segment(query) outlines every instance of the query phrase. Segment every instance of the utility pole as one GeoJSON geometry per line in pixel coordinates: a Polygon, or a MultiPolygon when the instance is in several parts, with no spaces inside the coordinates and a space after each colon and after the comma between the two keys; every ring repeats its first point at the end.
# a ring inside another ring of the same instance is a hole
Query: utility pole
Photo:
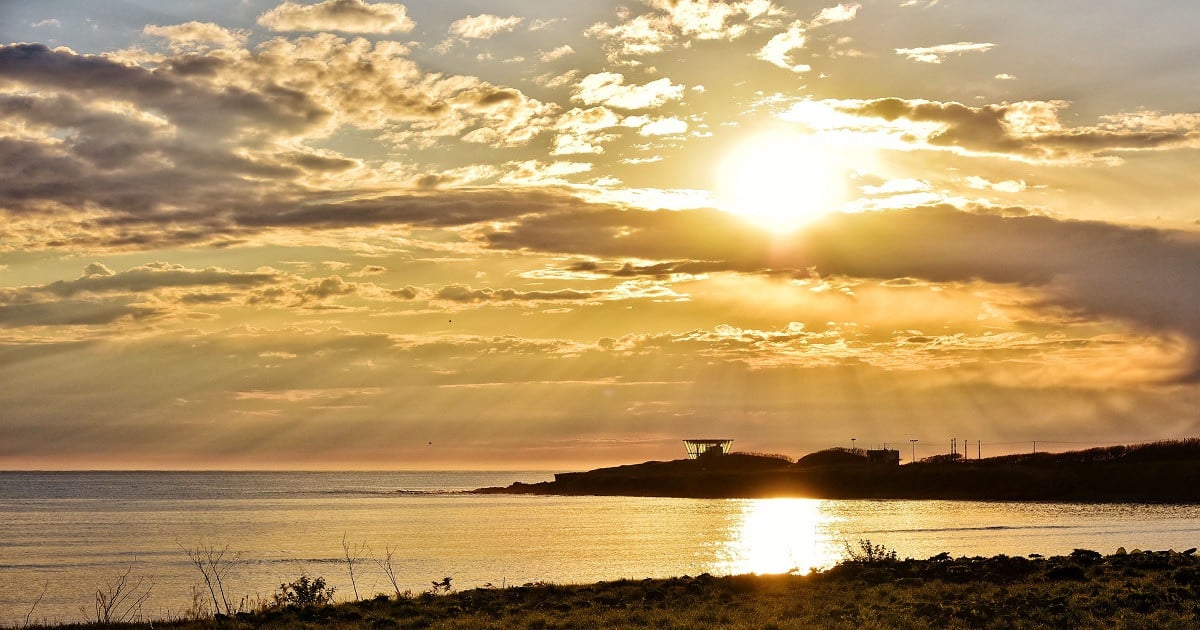
{"type": "Polygon", "coordinates": [[[977,440],[977,460],[981,460],[981,440],[977,440]]]}
{"type": "Polygon", "coordinates": [[[1033,453],[1036,454],[1037,452],[1037,442],[1035,439],[1033,442],[1033,453]]]}
{"type": "Polygon", "coordinates": [[[912,445],[912,455],[910,463],[915,463],[916,460],[915,455],[915,445],[920,440],[916,439],[908,439],[912,445]]]}

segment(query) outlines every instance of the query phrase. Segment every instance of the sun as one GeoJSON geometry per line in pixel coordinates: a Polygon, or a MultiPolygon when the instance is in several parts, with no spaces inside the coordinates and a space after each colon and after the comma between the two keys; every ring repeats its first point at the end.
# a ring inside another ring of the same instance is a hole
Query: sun
{"type": "Polygon", "coordinates": [[[804,136],[793,134],[776,135],[762,134],[743,142],[722,158],[717,165],[714,191],[720,208],[777,233],[791,231],[839,209],[845,202],[843,186],[845,172],[838,164],[838,156],[835,151],[804,136]]]}

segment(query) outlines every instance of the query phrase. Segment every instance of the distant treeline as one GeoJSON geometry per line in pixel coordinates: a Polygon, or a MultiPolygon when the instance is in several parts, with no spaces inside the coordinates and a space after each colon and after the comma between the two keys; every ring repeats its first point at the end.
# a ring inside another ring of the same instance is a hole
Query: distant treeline
{"type": "Polygon", "coordinates": [[[793,463],[786,458],[740,453],[689,460],[653,462],[556,475],[553,482],[484,489],[480,492],[553,494],[688,497],[755,497],[788,496],[823,498],[871,498],[1200,503],[1200,438],[1066,452],[1013,455],[976,460],[933,458],[901,466],[869,462],[864,451],[840,448],[810,454],[793,463]]]}

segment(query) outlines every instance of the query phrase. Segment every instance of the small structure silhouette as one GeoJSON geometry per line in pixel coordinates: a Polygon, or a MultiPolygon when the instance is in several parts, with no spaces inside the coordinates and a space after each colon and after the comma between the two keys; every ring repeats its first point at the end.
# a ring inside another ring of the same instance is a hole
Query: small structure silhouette
{"type": "Polygon", "coordinates": [[[689,459],[698,459],[702,457],[709,457],[720,456],[729,453],[733,439],[698,439],[694,438],[683,440],[689,459]]]}
{"type": "Polygon", "coordinates": [[[900,455],[899,450],[891,449],[880,449],[878,450],[867,450],[866,453],[868,462],[875,464],[894,465],[898,466],[900,461],[900,455]]]}

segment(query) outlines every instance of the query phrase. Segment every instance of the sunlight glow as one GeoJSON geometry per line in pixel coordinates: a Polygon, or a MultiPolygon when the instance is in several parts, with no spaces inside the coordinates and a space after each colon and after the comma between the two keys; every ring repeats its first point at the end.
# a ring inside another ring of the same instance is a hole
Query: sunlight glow
{"type": "Polygon", "coordinates": [[[719,162],[716,173],[716,197],[721,208],[768,229],[779,232],[794,230],[827,214],[840,210],[845,201],[844,192],[845,171],[840,167],[837,152],[809,137],[794,134],[763,134],[752,138],[735,148],[719,162]]]}
{"type": "Polygon", "coordinates": [[[758,499],[746,501],[740,524],[735,533],[735,537],[727,543],[718,571],[731,574],[755,573],[760,574],[794,572],[806,575],[811,569],[829,567],[842,558],[841,550],[830,539],[830,527],[836,519],[824,508],[825,501],[813,499],[758,499]]]}

